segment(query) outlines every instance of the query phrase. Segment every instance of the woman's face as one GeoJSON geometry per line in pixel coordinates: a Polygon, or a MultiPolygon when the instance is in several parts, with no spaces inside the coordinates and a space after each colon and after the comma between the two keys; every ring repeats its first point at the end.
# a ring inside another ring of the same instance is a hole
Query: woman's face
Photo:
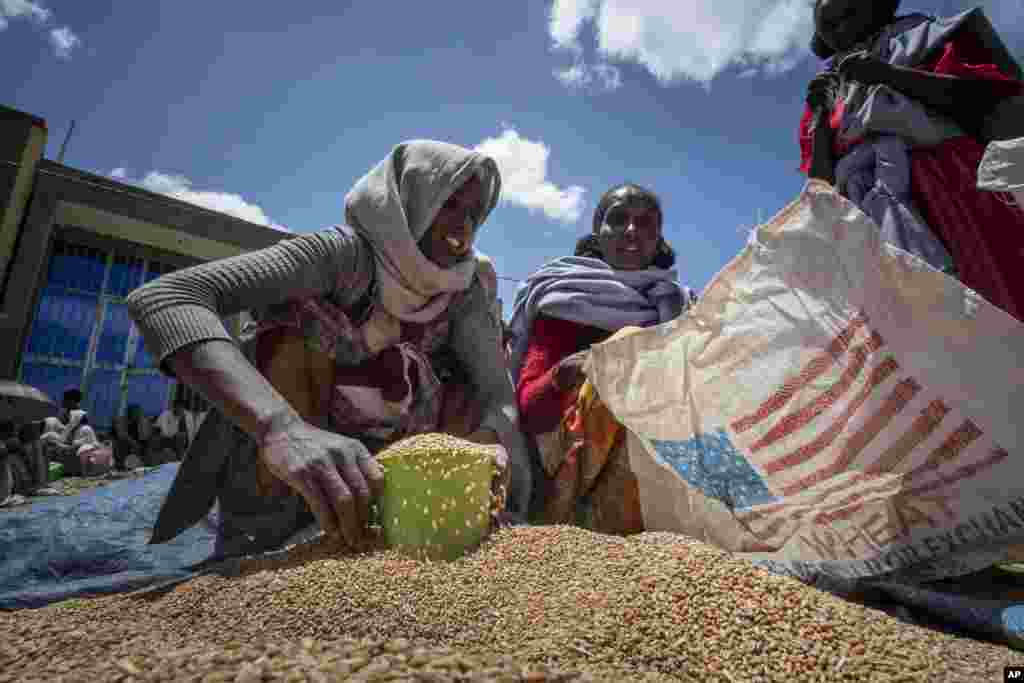
{"type": "Polygon", "coordinates": [[[620,200],[609,207],[604,216],[603,222],[596,234],[602,255],[607,263],[615,269],[624,270],[638,270],[650,267],[656,256],[661,235],[661,219],[658,210],[646,203],[624,200],[620,200]]]}
{"type": "Polygon", "coordinates": [[[815,21],[816,31],[827,45],[837,52],[845,52],[872,34],[876,28],[878,10],[876,2],[860,0],[820,0],[815,11],[815,21]]]}
{"type": "Polygon", "coordinates": [[[438,212],[432,224],[419,243],[420,249],[427,258],[440,268],[447,269],[468,258],[484,211],[484,186],[477,176],[473,175],[447,199],[438,212]]]}

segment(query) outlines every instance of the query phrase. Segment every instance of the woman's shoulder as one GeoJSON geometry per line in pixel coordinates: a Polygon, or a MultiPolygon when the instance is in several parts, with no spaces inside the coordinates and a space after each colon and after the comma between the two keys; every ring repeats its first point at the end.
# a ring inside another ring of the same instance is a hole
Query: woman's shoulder
{"type": "Polygon", "coordinates": [[[340,266],[335,273],[334,278],[333,298],[341,302],[357,303],[370,288],[375,278],[376,267],[372,249],[365,238],[348,225],[340,224],[321,231],[329,241],[337,255],[336,263],[340,266]]]}
{"type": "Polygon", "coordinates": [[[891,47],[896,51],[904,51],[911,55],[925,53],[948,40],[950,36],[963,26],[972,24],[985,17],[983,9],[978,6],[949,16],[940,16],[919,12],[910,12],[897,16],[888,28],[888,34],[895,43],[891,47]]]}
{"type": "Polygon", "coordinates": [[[495,301],[497,297],[498,276],[492,259],[481,253],[477,255],[477,266],[474,281],[478,283],[483,290],[488,301],[495,301]]]}

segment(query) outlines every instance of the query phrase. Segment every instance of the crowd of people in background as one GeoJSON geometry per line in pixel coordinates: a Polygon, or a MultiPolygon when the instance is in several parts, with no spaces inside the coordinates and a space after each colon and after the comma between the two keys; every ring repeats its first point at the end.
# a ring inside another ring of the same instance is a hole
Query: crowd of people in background
{"type": "Polygon", "coordinates": [[[184,390],[177,391],[171,405],[157,416],[146,416],[138,404],[129,404],[122,415],[114,418],[109,432],[98,431],[83,408],[83,393],[77,387],[64,391],[57,416],[19,425],[8,419],[0,422],[0,504],[13,493],[25,496],[48,492],[53,480],[65,477],[96,477],[179,461],[183,458],[205,416],[201,402],[184,390]]]}

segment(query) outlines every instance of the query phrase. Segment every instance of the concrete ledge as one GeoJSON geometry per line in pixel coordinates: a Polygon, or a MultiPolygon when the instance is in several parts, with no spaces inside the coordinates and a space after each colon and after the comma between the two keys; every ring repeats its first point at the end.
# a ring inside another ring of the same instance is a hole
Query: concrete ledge
{"type": "Polygon", "coordinates": [[[83,229],[116,239],[140,244],[162,250],[191,256],[201,260],[212,260],[237,255],[247,251],[243,247],[199,236],[123,215],[113,213],[90,206],[59,200],[54,221],[57,225],[83,229]]]}

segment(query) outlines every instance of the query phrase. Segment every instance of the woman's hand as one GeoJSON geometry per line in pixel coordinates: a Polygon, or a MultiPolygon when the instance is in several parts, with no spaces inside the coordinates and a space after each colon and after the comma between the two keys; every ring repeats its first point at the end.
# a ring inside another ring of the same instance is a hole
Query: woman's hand
{"type": "Polygon", "coordinates": [[[570,391],[579,388],[587,379],[585,368],[586,362],[589,356],[589,349],[585,349],[564,358],[556,367],[553,373],[554,385],[561,391],[570,391]]]}
{"type": "Polygon", "coordinates": [[[370,502],[381,494],[383,487],[383,470],[360,441],[313,427],[293,413],[279,425],[272,425],[260,442],[259,454],[269,470],[304,498],[325,533],[335,536],[340,535],[350,547],[358,549],[363,545],[369,520],[370,502]]]}
{"type": "Polygon", "coordinates": [[[827,110],[831,108],[835,100],[839,85],[839,76],[833,72],[824,72],[814,77],[808,85],[806,97],[806,104],[814,111],[827,110]]]}
{"type": "Polygon", "coordinates": [[[867,85],[888,84],[892,73],[892,66],[876,58],[866,51],[857,51],[841,59],[837,66],[837,70],[843,79],[854,81],[867,85]]]}

